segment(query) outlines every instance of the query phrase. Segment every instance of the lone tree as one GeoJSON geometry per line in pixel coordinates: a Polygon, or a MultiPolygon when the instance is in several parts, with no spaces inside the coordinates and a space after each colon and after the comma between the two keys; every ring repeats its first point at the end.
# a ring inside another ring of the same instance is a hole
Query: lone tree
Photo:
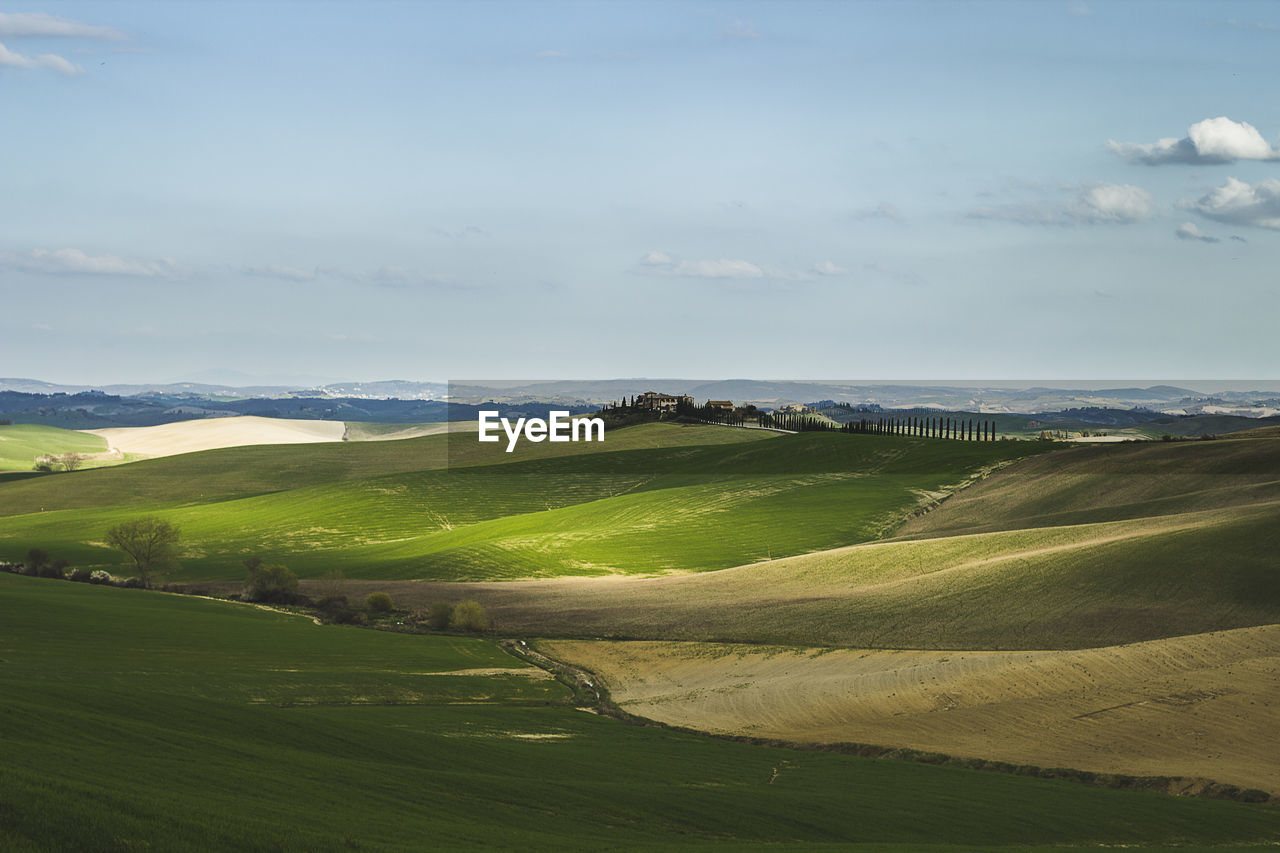
{"type": "Polygon", "coordinates": [[[118,524],[106,533],[107,543],[123,552],[133,563],[143,586],[150,589],[153,576],[177,568],[177,544],[180,533],[179,528],[162,519],[148,516],[118,524]]]}
{"type": "Polygon", "coordinates": [[[85,455],[77,452],[66,452],[55,457],[57,462],[62,465],[65,471],[70,472],[74,471],[82,467],[87,458],[85,455]]]}

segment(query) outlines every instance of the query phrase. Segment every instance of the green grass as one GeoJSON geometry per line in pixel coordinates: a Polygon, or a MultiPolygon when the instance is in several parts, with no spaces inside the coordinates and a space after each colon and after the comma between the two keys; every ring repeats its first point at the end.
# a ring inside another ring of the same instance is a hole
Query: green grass
{"type": "Polygon", "coordinates": [[[1075,447],[1022,461],[951,498],[937,510],[906,526],[902,534],[917,537],[1130,519],[1280,500],[1280,441],[1265,438],[1140,444],[1106,444],[1075,447]]]}
{"type": "Polygon", "coordinates": [[[819,753],[785,751],[624,724],[565,707],[566,692],[553,682],[516,676],[429,675],[476,668],[522,666],[485,641],[316,626],[307,620],[220,602],[0,575],[0,848],[16,850],[141,850],[680,849],[976,849],[995,846],[1262,844],[1280,838],[1280,811],[1268,807],[1091,788],[1066,782],[819,753]]]}
{"type": "Polygon", "coordinates": [[[59,454],[73,452],[88,454],[107,452],[107,440],[95,435],[55,427],[26,424],[0,425],[0,471],[31,471],[38,456],[49,454],[59,454]]]}
{"type": "MultiPolygon", "coordinates": [[[[76,565],[115,567],[119,558],[101,543],[107,528],[145,512],[162,516],[182,527],[187,558],[175,580],[232,580],[244,574],[239,562],[250,553],[286,563],[302,576],[315,576],[336,568],[355,578],[473,580],[589,574],[711,570],[865,541],[889,531],[928,494],[957,485],[979,469],[1049,448],[1039,443],[967,443],[893,437],[813,433],[723,444],[724,437],[762,434],[715,428],[650,425],[617,431],[605,445],[576,445],[593,451],[538,458],[477,453],[475,438],[453,436],[449,467],[374,476],[336,478],[286,490],[210,499],[208,492],[227,488],[231,470],[245,471],[243,462],[202,476],[191,465],[206,453],[134,465],[131,474],[102,481],[124,483],[154,474],[118,501],[95,507],[27,512],[0,520],[0,556],[18,557],[35,544],[76,565]],[[188,501],[133,503],[146,490],[158,497],[183,475],[188,501]],[[719,443],[685,443],[700,436],[719,443]]],[[[0,503],[10,491],[29,501],[43,483],[25,481],[0,486],[0,503]]],[[[401,458],[440,445],[424,439],[389,443],[401,458]]],[[[259,459],[262,448],[219,459],[259,459]]],[[[293,458],[294,448],[280,447],[280,458],[293,458]]]]}
{"type": "Polygon", "coordinates": [[[481,444],[465,434],[436,435],[389,442],[342,442],[226,448],[142,461],[109,469],[75,472],[74,478],[38,477],[0,484],[0,517],[47,510],[164,503],[185,504],[214,501],[393,474],[513,461],[646,448],[748,443],[773,436],[769,433],[714,427],[686,426],[654,423],[610,433],[602,444],[523,444],[518,454],[507,455],[498,444],[481,444]]]}

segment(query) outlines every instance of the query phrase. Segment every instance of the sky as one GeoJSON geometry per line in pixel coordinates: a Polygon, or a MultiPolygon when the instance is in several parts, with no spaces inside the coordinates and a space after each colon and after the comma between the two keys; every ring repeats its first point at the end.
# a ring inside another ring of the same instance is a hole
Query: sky
{"type": "Polygon", "coordinates": [[[592,2],[91,2],[0,5],[0,375],[71,383],[251,379],[260,381],[651,376],[937,379],[1278,378],[1280,303],[1280,105],[1274,95],[1280,7],[1268,3],[1012,2],[592,2]]]}

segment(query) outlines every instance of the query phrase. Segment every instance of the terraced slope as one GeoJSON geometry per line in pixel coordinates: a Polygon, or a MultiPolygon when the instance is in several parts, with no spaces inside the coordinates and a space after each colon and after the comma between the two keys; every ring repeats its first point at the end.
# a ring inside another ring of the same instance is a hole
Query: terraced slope
{"type": "Polygon", "coordinates": [[[0,574],[0,848],[25,851],[244,849],[290,851],[445,849],[810,849],[979,850],[997,847],[1267,843],[1280,835],[1280,811],[1263,806],[1091,788],[1075,784],[944,767],[764,748],[618,723],[562,704],[567,692],[482,641],[318,626],[304,619],[227,603],[18,577],[0,574]]]}
{"type": "Polygon", "coordinates": [[[615,702],[631,713],[671,724],[715,732],[803,742],[861,742],[1044,767],[1066,767],[1095,772],[1208,779],[1280,794],[1280,765],[1275,760],[1275,731],[1280,730],[1280,624],[1081,651],[953,652],[806,649],[661,642],[542,641],[539,647],[556,658],[587,668],[605,681],[615,702]]]}
{"type": "MultiPolygon", "coordinates": [[[[179,580],[227,580],[242,576],[241,560],[250,553],[282,561],[304,576],[340,568],[351,578],[485,579],[709,570],[872,539],[895,527],[908,512],[987,468],[1044,447],[1031,444],[971,444],[873,436],[810,434],[758,440],[736,438],[760,432],[719,428],[678,428],[621,430],[606,450],[498,463],[506,455],[478,454],[473,440],[460,442],[473,464],[333,482],[233,499],[121,505],[14,515],[0,521],[0,553],[22,553],[32,542],[79,565],[112,565],[118,558],[99,543],[109,526],[143,512],[159,514],[182,527],[187,555],[179,580]],[[681,444],[687,438],[732,436],[732,443],[681,444]],[[646,447],[654,439],[673,439],[671,447],[646,447]]],[[[431,438],[397,442],[406,450],[431,438]]],[[[193,456],[170,461],[185,470],[193,456]]]]}

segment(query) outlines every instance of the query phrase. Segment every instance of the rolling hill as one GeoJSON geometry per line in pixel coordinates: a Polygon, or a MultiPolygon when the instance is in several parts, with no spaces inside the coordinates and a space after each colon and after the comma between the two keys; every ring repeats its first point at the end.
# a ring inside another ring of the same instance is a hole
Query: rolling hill
{"type": "Polygon", "coordinates": [[[630,726],[573,708],[566,689],[480,639],[408,635],[311,624],[307,619],[224,602],[0,575],[0,726],[0,847],[21,851],[237,849],[291,851],[445,849],[823,849],[966,850],[1113,845],[1263,845],[1280,834],[1280,812],[1264,806],[1087,787],[1063,781],[747,745],[649,727],[630,726]]]}
{"type": "Polygon", "coordinates": [[[674,725],[725,734],[814,743],[865,742],[1038,767],[1069,767],[1093,772],[1184,777],[1171,791],[1183,792],[1211,780],[1280,794],[1280,768],[1274,760],[1273,732],[1280,723],[1280,624],[1088,650],[995,652],[813,649],[661,642],[541,641],[539,649],[595,673],[624,711],[674,725]]]}
{"type": "MultiPolygon", "coordinates": [[[[107,442],[99,437],[80,432],[53,427],[29,424],[0,425],[0,472],[9,471],[30,472],[39,456],[72,452],[83,454],[105,454],[108,450],[107,442]]],[[[101,464],[101,460],[86,460],[86,465],[101,464]]]]}
{"type": "Polygon", "coordinates": [[[511,456],[468,435],[437,436],[367,445],[324,445],[220,451],[138,463],[109,477],[66,477],[7,484],[0,489],[0,504],[11,513],[0,521],[0,556],[19,555],[34,544],[82,566],[112,566],[118,558],[99,543],[108,527],[143,513],[160,515],[183,527],[187,557],[178,580],[228,580],[241,576],[240,560],[252,554],[283,561],[306,577],[341,568],[350,578],[476,579],[709,570],[872,539],[896,527],[905,515],[994,466],[1047,448],[1033,443],[969,443],[892,437],[814,434],[773,437],[774,433],[714,427],[649,424],[617,430],[601,445],[532,445],[511,456]]]}

